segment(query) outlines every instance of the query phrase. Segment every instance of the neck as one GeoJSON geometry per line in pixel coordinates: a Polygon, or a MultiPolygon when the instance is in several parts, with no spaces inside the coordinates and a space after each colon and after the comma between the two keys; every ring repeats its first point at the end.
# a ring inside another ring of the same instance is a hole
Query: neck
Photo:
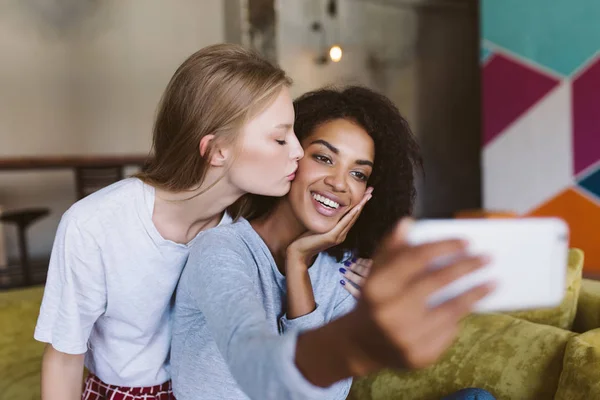
{"type": "Polygon", "coordinates": [[[226,176],[221,178],[221,171],[209,170],[201,186],[197,188],[181,192],[171,192],[156,188],[156,192],[152,219],[158,230],[164,238],[179,243],[187,243],[203,230],[216,226],[219,222],[225,209],[241,197],[245,193],[230,183],[226,176]]]}
{"type": "Polygon", "coordinates": [[[251,225],[263,240],[271,252],[281,272],[285,265],[286,250],[288,246],[307,231],[305,227],[296,217],[286,196],[279,201],[271,212],[266,215],[251,222],[251,225]]]}

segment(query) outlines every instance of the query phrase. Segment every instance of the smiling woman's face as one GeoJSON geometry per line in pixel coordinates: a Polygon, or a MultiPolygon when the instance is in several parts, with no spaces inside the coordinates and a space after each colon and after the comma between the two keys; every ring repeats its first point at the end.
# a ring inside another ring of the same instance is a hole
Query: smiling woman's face
{"type": "Polygon", "coordinates": [[[368,133],[354,122],[342,119],[337,119],[318,126],[315,131],[301,142],[305,155],[299,162],[298,169],[287,198],[296,216],[309,231],[323,233],[331,230],[346,212],[361,201],[367,188],[367,182],[371,174],[375,157],[374,142],[368,133]]]}

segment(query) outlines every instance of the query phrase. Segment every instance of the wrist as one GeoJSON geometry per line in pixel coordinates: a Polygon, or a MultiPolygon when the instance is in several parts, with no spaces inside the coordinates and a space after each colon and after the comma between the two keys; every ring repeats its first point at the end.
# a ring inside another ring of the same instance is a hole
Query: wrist
{"type": "Polygon", "coordinates": [[[286,268],[291,267],[289,268],[304,269],[308,269],[308,261],[311,257],[296,249],[291,246],[286,250],[286,268]]]}
{"type": "Polygon", "coordinates": [[[356,340],[353,333],[360,329],[359,320],[352,312],[320,328],[302,333],[298,337],[296,353],[296,365],[305,378],[316,386],[326,387],[342,379],[350,377],[361,377],[378,370],[382,367],[369,357],[361,346],[361,340],[356,340]]]}
{"type": "Polygon", "coordinates": [[[373,357],[369,355],[368,346],[369,342],[377,339],[368,332],[366,321],[359,314],[356,309],[340,318],[339,335],[340,339],[335,351],[340,352],[350,376],[357,377],[364,376],[381,369],[381,365],[373,357]]]}

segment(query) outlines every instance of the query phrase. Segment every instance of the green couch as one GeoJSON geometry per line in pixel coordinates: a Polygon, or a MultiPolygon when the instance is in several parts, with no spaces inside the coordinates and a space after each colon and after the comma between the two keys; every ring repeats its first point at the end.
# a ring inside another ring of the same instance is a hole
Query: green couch
{"type": "MultiPolygon", "coordinates": [[[[480,387],[488,390],[503,400],[554,399],[559,400],[600,399],[600,328],[600,309],[600,282],[580,279],[584,255],[576,249],[570,252],[567,294],[563,303],[558,309],[505,315],[474,315],[464,320],[461,335],[439,363],[428,369],[406,373],[386,371],[355,381],[350,397],[355,400],[435,399],[464,387],[480,387]]],[[[44,345],[31,339],[44,288],[36,287],[30,289],[0,292],[0,400],[31,400],[40,398],[40,363],[44,345]]]]}
{"type": "Polygon", "coordinates": [[[42,286],[29,289],[0,292],[0,400],[40,400],[40,377],[41,357],[45,346],[33,339],[33,333],[43,293],[42,286]]]}
{"type": "Polygon", "coordinates": [[[438,400],[443,396],[466,387],[478,387],[488,390],[501,400],[554,400],[600,399],[600,320],[600,282],[582,279],[583,254],[580,250],[572,249],[569,254],[567,290],[563,304],[555,309],[507,314],[483,315],[473,315],[463,320],[462,329],[456,342],[436,365],[420,371],[408,372],[386,371],[355,381],[350,396],[351,400],[393,400],[397,399],[424,400],[438,400]]]}

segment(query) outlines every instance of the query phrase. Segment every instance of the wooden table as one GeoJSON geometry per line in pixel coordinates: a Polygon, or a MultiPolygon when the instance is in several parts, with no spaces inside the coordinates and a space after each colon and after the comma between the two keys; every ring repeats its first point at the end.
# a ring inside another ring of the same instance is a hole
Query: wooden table
{"type": "Polygon", "coordinates": [[[28,156],[18,157],[0,158],[0,170],[17,170],[40,169],[66,169],[84,167],[109,167],[135,165],[143,165],[147,158],[147,155],[110,155],[70,156],[28,156]]]}
{"type": "Polygon", "coordinates": [[[149,156],[145,155],[138,155],[98,155],[76,156],[72,155],[58,156],[32,156],[0,158],[0,172],[6,171],[29,170],[50,170],[69,169],[74,170],[76,190],[78,199],[84,198],[87,194],[104,181],[108,183],[124,178],[124,168],[128,166],[143,166],[149,156]],[[88,188],[90,184],[95,187],[88,188]]]}
{"type": "MultiPolygon", "coordinates": [[[[36,156],[0,158],[0,172],[11,171],[29,171],[36,170],[40,171],[57,170],[70,170],[74,171],[76,190],[78,200],[93,192],[124,178],[124,167],[131,166],[143,166],[147,159],[148,155],[112,155],[94,156],[89,156],[36,156]]],[[[30,266],[25,231],[26,227],[18,226],[20,254],[20,260],[19,264],[23,274],[25,286],[33,283],[30,266]]],[[[20,210],[26,215],[28,210],[20,210]]]]}

